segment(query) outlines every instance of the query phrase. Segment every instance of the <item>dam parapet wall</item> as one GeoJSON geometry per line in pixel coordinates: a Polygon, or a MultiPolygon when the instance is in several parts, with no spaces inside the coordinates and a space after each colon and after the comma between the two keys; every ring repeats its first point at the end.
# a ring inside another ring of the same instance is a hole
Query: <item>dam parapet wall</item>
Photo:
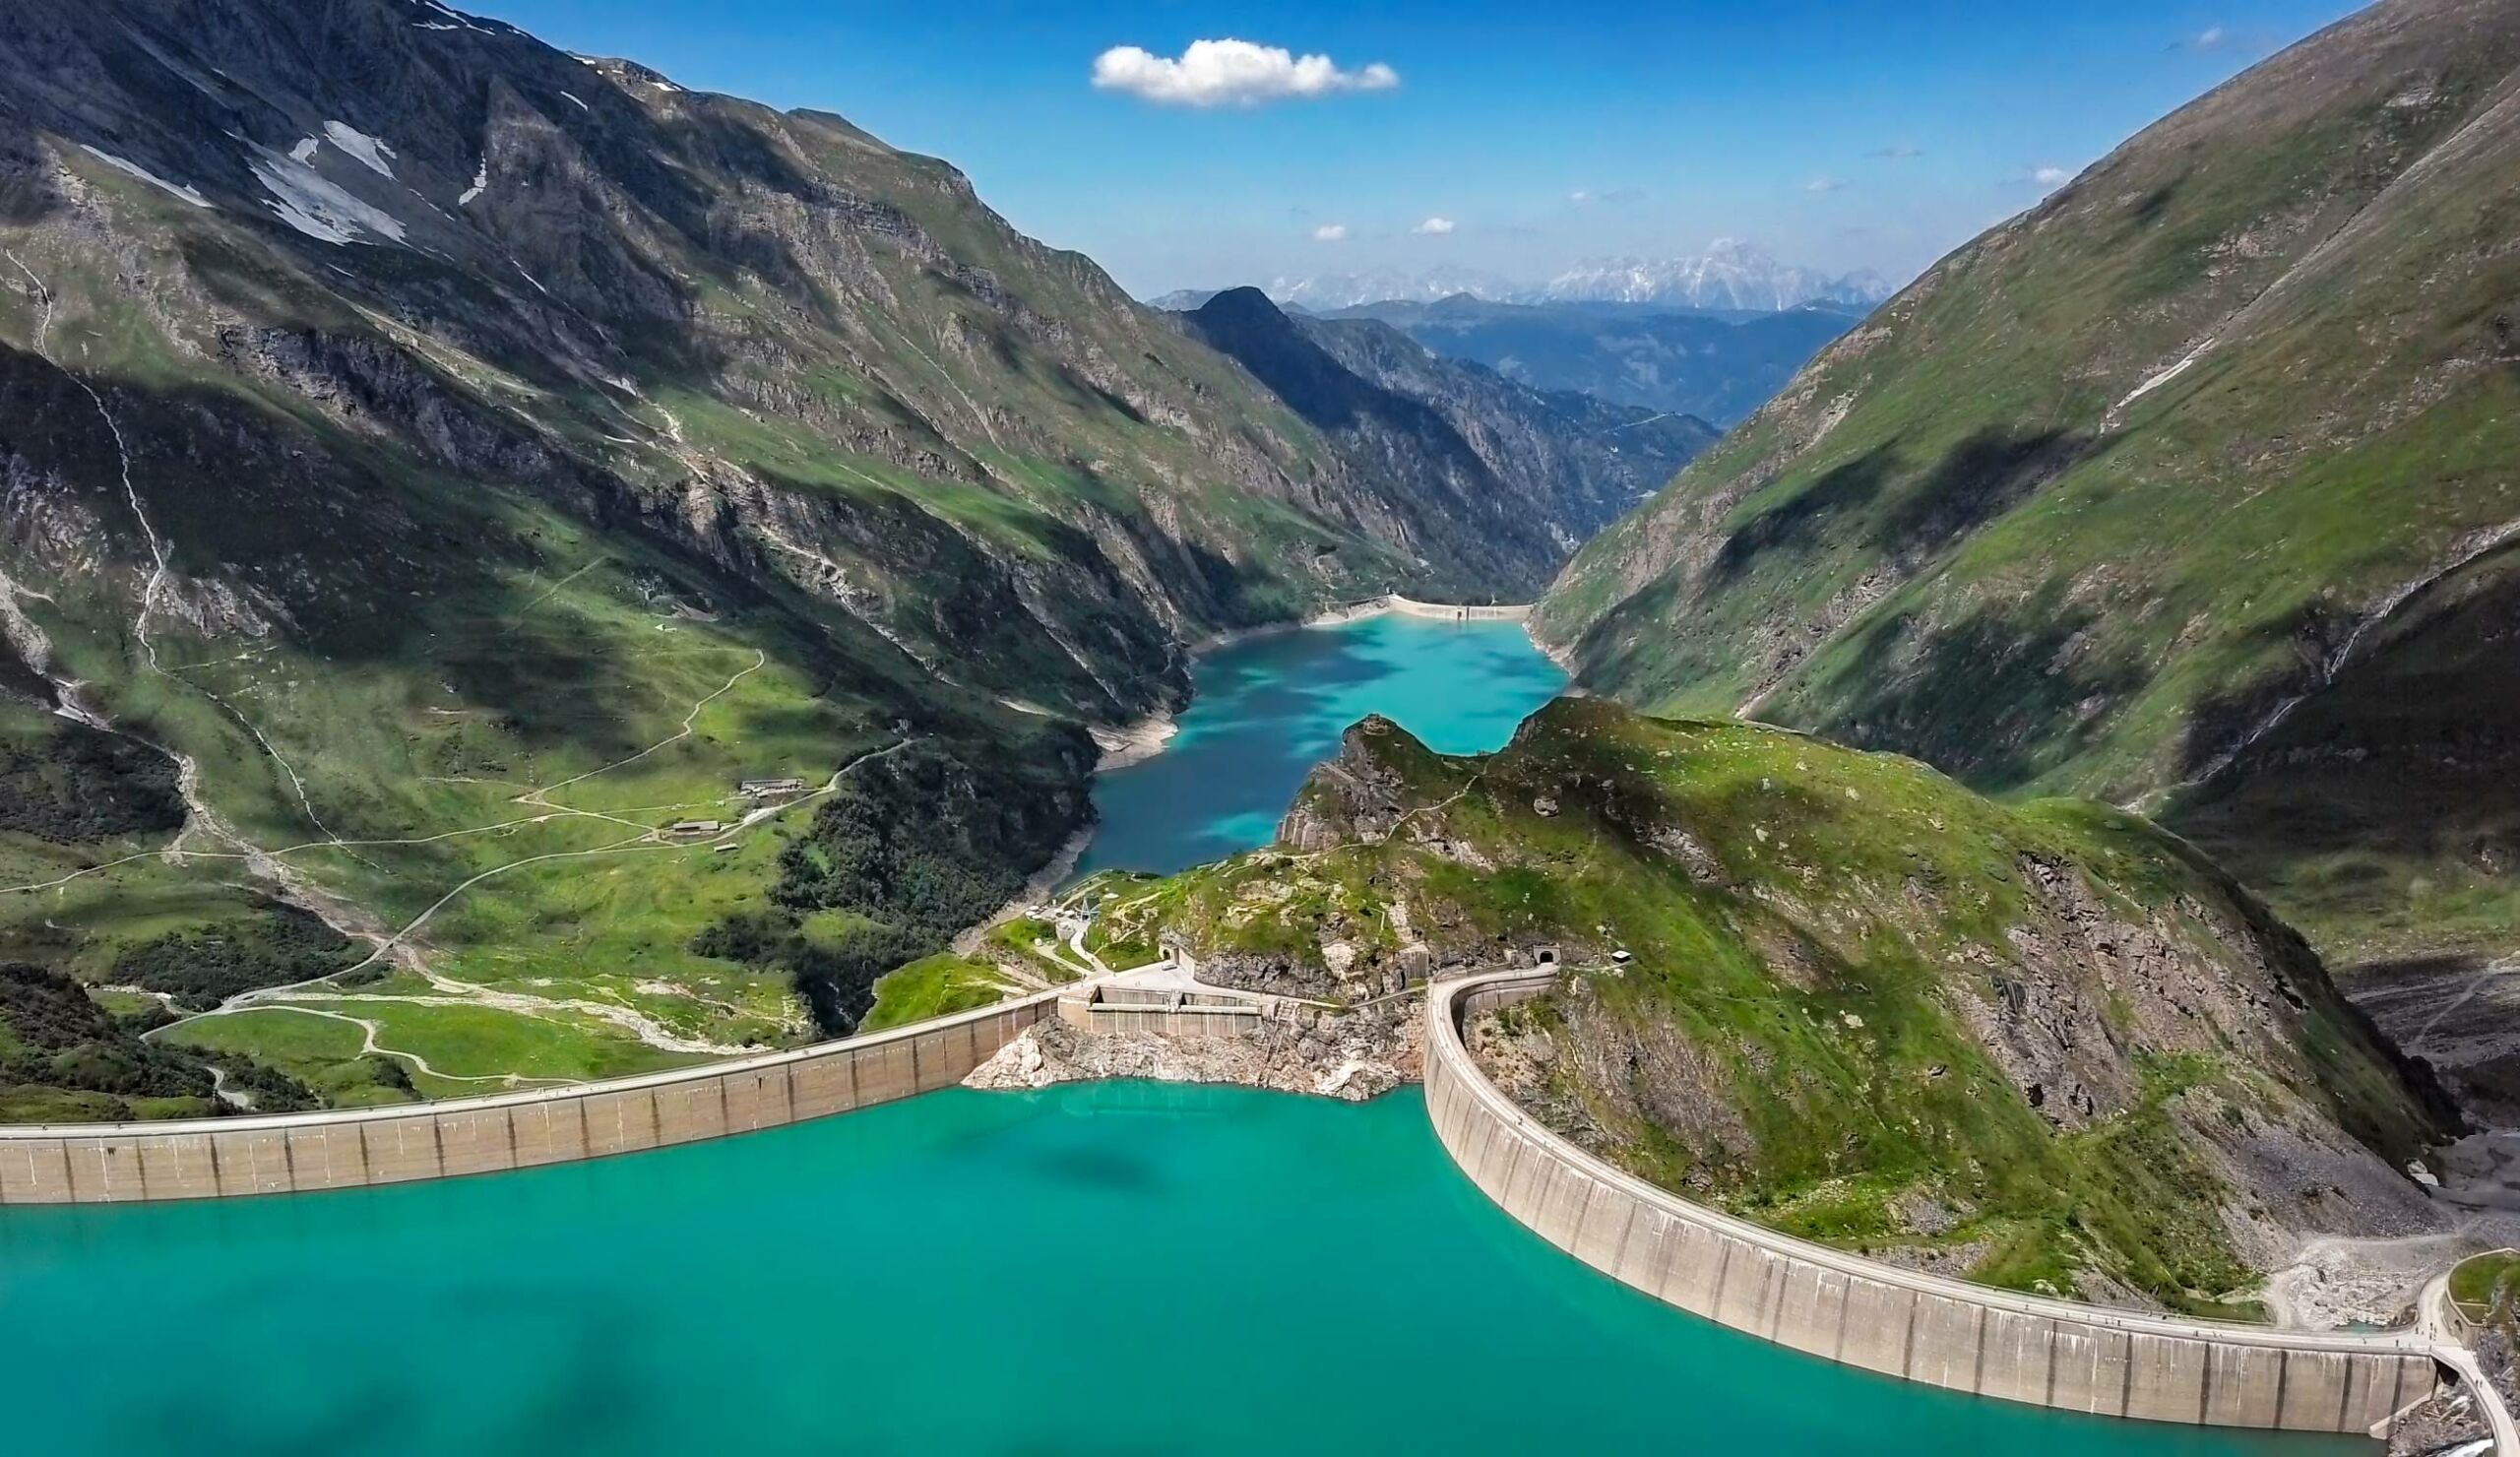
{"type": "Polygon", "coordinates": [[[1406,616],[1452,621],[1526,621],[1534,611],[1533,604],[1452,604],[1424,602],[1394,595],[1383,600],[1389,610],[1406,616]]]}
{"type": "Polygon", "coordinates": [[[224,1197],[367,1186],[530,1168],[676,1145],[789,1124],[952,1087],[1025,1031],[1055,1016],[1060,992],[1052,991],[889,1032],[625,1079],[461,1100],[316,1112],[146,1122],[0,1126],[0,1206],[224,1197]]]}
{"type": "Polygon", "coordinates": [[[1556,973],[1524,971],[1441,983],[1428,994],[1425,1057],[1426,1107],[1440,1142],[1469,1178],[1518,1222],[1593,1268],[1687,1312],[1823,1360],[1962,1392],[2103,1416],[2240,1427],[2367,1434],[2436,1389],[2446,1374],[2428,1338],[2410,1332],[2312,1332],[2177,1319],[2025,1296],[1893,1267],[1780,1234],[1680,1198],[1587,1154],[1524,1113],[1480,1071],[1462,1037],[1469,1018],[1548,993],[1556,973]]]}

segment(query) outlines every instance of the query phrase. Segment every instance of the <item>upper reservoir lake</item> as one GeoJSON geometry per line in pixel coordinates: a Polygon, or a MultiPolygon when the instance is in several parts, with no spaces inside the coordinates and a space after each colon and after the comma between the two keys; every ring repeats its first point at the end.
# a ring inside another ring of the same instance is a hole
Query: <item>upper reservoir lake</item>
{"type": "Polygon", "coordinates": [[[1388,613],[1338,625],[1264,634],[1200,657],[1191,669],[1195,696],[1163,753],[1100,777],[1094,794],[1101,822],[1079,867],[1080,872],[1113,868],[1168,873],[1267,844],[1310,768],[1336,753],[1343,729],[1371,713],[1390,717],[1440,753],[1480,753],[1503,747],[1520,722],[1559,693],[1567,679],[1515,622],[1451,622],[1388,613]]]}
{"type": "Polygon", "coordinates": [[[2333,1457],[2376,1450],[2367,1443],[2117,1423],[1962,1397],[1830,1365],[1669,1310],[1548,1247],[1492,1206],[1449,1166],[1414,1090],[1361,1107],[1235,1089],[1105,1083],[1018,1095],[951,1091],[815,1123],[629,1157],[403,1187],[198,1203],[0,1210],[0,1392],[11,1452],[143,1457],[293,1453],[536,1457],[552,1454],[1048,1454],[1532,1453],[2037,1454],[2041,1457],[2333,1457]]]}

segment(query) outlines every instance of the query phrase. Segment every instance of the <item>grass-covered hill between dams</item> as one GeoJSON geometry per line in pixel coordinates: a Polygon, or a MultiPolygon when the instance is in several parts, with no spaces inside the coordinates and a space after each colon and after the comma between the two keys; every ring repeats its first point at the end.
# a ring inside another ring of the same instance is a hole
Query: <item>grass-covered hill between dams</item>
{"type": "Polygon", "coordinates": [[[1553,946],[1571,969],[1551,996],[1472,1029],[1473,1049],[1513,1097],[1563,1133],[1652,1181],[1789,1232],[1960,1277],[2120,1303],[2247,1314],[2259,1277],[2290,1259],[2301,1234],[2402,1232],[2435,1219],[2401,1168],[2448,1130],[2454,1117],[2426,1069],[2401,1060],[2331,984],[2315,953],[2218,867],[2139,817],[2084,800],[1996,803],[1919,763],[1740,722],[1650,719],[1600,700],[1560,699],[1490,757],[1439,757],[1387,720],[1365,720],[1305,786],[1272,848],[1115,893],[1102,935],[1188,946],[1208,981],[1353,1003],[1418,977],[1521,963],[1553,946]]]}
{"type": "Polygon", "coordinates": [[[1814,361],[1776,400],[1579,555],[1545,601],[1537,631],[1572,651],[1585,685],[1663,712],[1733,712],[1921,757],[1988,792],[2080,793],[2148,807],[2208,845],[2341,962],[2423,952],[2510,951],[2520,930],[2520,752],[2511,555],[2520,522],[2520,8],[2495,0],[2385,0],[2280,54],[2141,133],[2047,200],[1953,254],[1814,361]]]}
{"type": "Polygon", "coordinates": [[[1499,559],[1488,531],[1348,460],[1235,364],[1129,299],[1090,261],[1020,236],[945,162],[897,151],[837,117],[687,91],[638,65],[567,55],[509,26],[423,0],[21,0],[0,8],[0,956],[49,1009],[63,973],[103,1000],[111,1025],[0,1006],[0,1119],[20,1087],[46,1115],[203,1111],[258,1097],[240,1074],[217,1100],[207,1058],[249,1055],[329,1103],[387,1101],[638,1070],[848,1029],[866,1011],[868,982],[990,910],[1084,821],[1093,727],[1123,723],[1185,692],[1184,643],[1394,588],[1443,598],[1531,588],[1556,559],[1499,559]],[[796,779],[806,792],[786,809],[736,793],[742,778],[796,779]]]}

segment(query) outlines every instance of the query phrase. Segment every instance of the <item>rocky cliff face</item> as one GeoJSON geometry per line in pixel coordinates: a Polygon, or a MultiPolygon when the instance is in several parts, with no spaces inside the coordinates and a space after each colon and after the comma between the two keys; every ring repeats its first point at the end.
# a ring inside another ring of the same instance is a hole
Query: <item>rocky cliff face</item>
{"type": "Polygon", "coordinates": [[[1358,1001],[1415,977],[1556,958],[1572,967],[1555,994],[1473,1029],[1475,1045],[1502,1085],[1571,1137],[1650,1178],[1787,1230],[1992,1283],[2176,1308],[2246,1310],[2256,1275],[2282,1264],[2308,1233],[2410,1233],[2439,1221],[2404,1168],[2456,1121],[2426,1069],[2401,1059],[2336,992],[2309,948],[2217,868],[2139,819],[2095,805],[2060,801],[2004,809],[1917,765],[1746,725],[1647,720],[1594,700],[1544,709],[1495,756],[1447,760],[1381,720],[1361,723],[1304,790],[1272,849],[1128,894],[1135,914],[1197,954],[1202,979],[1272,991],[1358,1001]]]}
{"type": "Polygon", "coordinates": [[[1060,1022],[1045,1023],[1025,1033],[966,1078],[964,1086],[983,1090],[1038,1089],[1069,1082],[1124,1079],[1242,1086],[1354,1102],[1364,1102],[1422,1079],[1422,1009],[1413,1002],[1349,1011],[1328,1010],[1291,1002],[1274,1004],[1247,1034],[1229,1037],[1176,1038],[1140,1034],[1085,1032],[1060,1022]]]}

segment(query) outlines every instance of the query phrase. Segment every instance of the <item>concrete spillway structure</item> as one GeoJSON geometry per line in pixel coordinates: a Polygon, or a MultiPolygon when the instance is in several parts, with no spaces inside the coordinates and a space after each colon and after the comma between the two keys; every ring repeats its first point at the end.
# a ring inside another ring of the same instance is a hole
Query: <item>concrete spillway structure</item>
{"type": "Polygon", "coordinates": [[[0,1126],[0,1206],[220,1197],[364,1186],[535,1167],[663,1147],[800,1121],[952,1087],[1024,1031],[1055,1016],[1061,992],[1052,991],[911,1027],[791,1050],[617,1080],[481,1098],[346,1110],[157,1122],[0,1126]]]}
{"type": "Polygon", "coordinates": [[[2415,1333],[2307,1332],[2159,1317],[2020,1295],[1892,1267],[1780,1234],[1687,1201],[1592,1157],[1527,1116],[1477,1068],[1461,1036],[1468,1017],[1546,993],[1556,973],[1522,971],[1440,984],[1429,992],[1424,1059],[1427,1109],[1439,1140],[1469,1178],[1514,1218],[1583,1262],[1669,1304],[1746,1333],[1828,1361],[1963,1392],[2099,1415],[2191,1424],[2364,1434],[2434,1391],[2447,1375],[2429,1339],[2415,1333]]]}

